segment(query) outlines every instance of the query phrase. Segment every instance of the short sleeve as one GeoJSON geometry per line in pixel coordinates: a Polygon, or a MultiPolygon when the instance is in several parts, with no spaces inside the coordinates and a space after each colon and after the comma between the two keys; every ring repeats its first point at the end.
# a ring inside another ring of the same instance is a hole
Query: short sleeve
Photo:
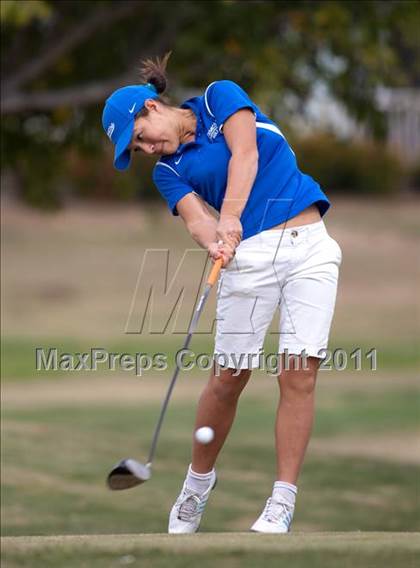
{"type": "Polygon", "coordinates": [[[237,111],[245,108],[249,108],[256,114],[258,109],[243,89],[237,84],[228,80],[222,80],[213,83],[208,86],[204,95],[206,108],[208,112],[215,120],[218,126],[219,130],[222,130],[224,122],[237,111]]]}
{"type": "Polygon", "coordinates": [[[153,171],[153,180],[157,188],[166,201],[173,215],[179,215],[176,206],[177,202],[186,195],[194,191],[192,187],[183,181],[178,173],[174,168],[163,162],[157,162],[153,171]]]}

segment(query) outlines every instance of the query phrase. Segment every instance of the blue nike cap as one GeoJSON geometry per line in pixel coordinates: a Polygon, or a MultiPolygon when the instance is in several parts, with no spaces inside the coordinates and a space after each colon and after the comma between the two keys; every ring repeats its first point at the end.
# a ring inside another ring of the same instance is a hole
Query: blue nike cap
{"type": "Polygon", "coordinates": [[[158,98],[158,94],[154,85],[148,83],[144,85],[134,85],[123,87],[115,91],[106,101],[102,116],[102,123],[105,133],[115,146],[114,159],[114,167],[119,170],[124,170],[128,168],[131,159],[130,152],[127,148],[131,141],[134,128],[135,117],[142,109],[146,100],[158,98]]]}

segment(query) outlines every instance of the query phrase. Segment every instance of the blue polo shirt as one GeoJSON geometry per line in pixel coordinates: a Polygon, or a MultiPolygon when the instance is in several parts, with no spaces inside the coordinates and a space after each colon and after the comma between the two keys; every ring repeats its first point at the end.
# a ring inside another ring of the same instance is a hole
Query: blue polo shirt
{"type": "Polygon", "coordinates": [[[186,100],[180,107],[192,109],[197,118],[197,125],[195,141],[180,145],[175,154],[162,156],[155,166],[152,179],[174,215],[178,215],[176,205],[186,194],[194,192],[219,212],[226,192],[228,165],[231,155],[223,134],[223,125],[230,116],[241,109],[248,108],[252,110],[255,116],[259,159],[258,164],[258,171],[247,202],[240,219],[243,227],[243,240],[288,220],[314,203],[318,206],[321,216],[329,209],[330,203],[318,184],[310,177],[299,170],[295,155],[277,125],[262,113],[240,86],[230,80],[220,80],[210,84],[203,95],[186,100]]]}

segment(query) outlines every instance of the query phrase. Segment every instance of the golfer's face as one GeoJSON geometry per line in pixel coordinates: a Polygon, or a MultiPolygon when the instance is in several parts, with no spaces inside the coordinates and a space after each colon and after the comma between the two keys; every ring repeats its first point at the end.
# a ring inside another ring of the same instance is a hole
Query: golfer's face
{"type": "Polygon", "coordinates": [[[142,152],[152,155],[165,155],[174,153],[177,149],[179,145],[179,141],[175,131],[167,117],[165,112],[159,107],[156,109],[151,109],[147,116],[137,118],[135,124],[131,143],[129,149],[135,152],[142,152]]]}

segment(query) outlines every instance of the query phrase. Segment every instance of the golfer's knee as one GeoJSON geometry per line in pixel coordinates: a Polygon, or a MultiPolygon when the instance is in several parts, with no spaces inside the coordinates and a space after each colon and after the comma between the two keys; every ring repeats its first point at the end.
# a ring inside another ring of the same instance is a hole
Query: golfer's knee
{"type": "Polygon", "coordinates": [[[246,384],[252,372],[246,369],[240,371],[233,369],[225,369],[217,376],[213,376],[210,382],[210,387],[214,396],[221,402],[232,402],[236,401],[246,384]]]}
{"type": "Polygon", "coordinates": [[[297,370],[283,370],[279,376],[279,384],[282,396],[300,397],[304,397],[312,395],[315,389],[316,383],[317,369],[312,367],[312,368],[297,370]]]}

